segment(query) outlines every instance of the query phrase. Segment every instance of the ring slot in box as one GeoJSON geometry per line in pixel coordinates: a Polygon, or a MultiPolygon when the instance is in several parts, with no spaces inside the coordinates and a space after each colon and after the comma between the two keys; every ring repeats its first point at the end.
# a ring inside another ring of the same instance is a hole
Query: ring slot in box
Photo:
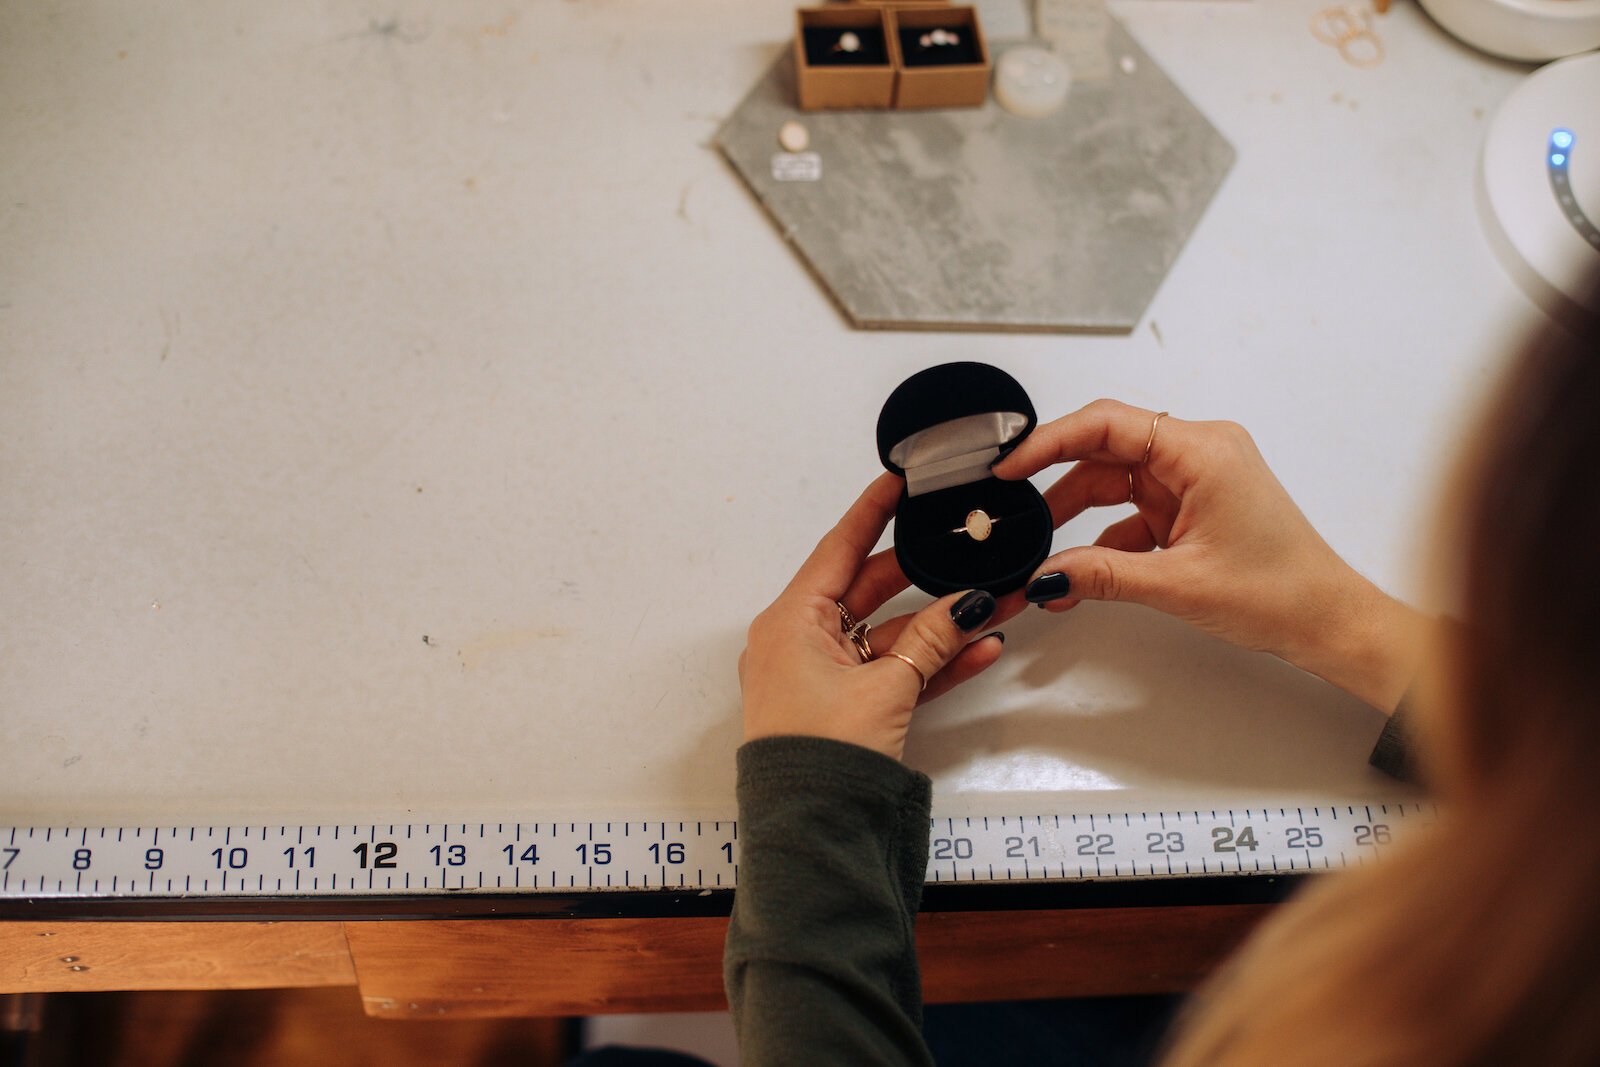
{"type": "Polygon", "coordinates": [[[882,8],[862,6],[798,8],[795,41],[795,59],[799,104],[802,110],[870,108],[886,109],[893,105],[896,77],[893,64],[888,20],[882,8]]]}
{"type": "Polygon", "coordinates": [[[894,107],[907,109],[930,108],[980,107],[986,102],[992,65],[975,7],[947,5],[897,6],[886,8],[890,22],[889,41],[898,78],[894,107]]]}
{"type": "Polygon", "coordinates": [[[1049,552],[1054,528],[1048,506],[1029,480],[1002,481],[989,468],[1026,438],[1038,421],[1032,403],[1018,382],[1000,369],[974,361],[935,366],[912,376],[895,389],[883,407],[877,426],[877,445],[883,466],[907,479],[897,508],[894,534],[895,554],[906,577],[933,596],[980,588],[999,596],[1022,587],[1049,552]]]}

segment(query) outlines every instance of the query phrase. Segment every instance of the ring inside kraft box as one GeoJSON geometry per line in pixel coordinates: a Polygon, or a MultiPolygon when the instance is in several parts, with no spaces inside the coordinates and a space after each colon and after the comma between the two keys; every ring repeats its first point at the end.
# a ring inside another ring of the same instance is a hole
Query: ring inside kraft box
{"type": "Polygon", "coordinates": [[[992,475],[990,467],[1024,440],[1037,424],[1035,409],[1022,386],[1003,370],[974,361],[939,365],[917,373],[896,388],[885,403],[877,424],[877,445],[883,466],[907,480],[896,513],[894,539],[896,556],[908,580],[934,596],[981,588],[997,596],[1021,588],[1048,554],[1053,534],[1051,515],[1044,499],[1028,480],[1004,481],[992,475]]]}

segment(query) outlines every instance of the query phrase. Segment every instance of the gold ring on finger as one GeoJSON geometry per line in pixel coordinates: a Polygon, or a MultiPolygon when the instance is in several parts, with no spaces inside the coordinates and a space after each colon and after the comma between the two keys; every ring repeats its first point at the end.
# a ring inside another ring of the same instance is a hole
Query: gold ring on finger
{"type": "Polygon", "coordinates": [[[928,682],[928,677],[910,657],[904,654],[894,651],[890,651],[885,655],[901,660],[915,671],[919,679],[920,683],[919,694],[926,689],[928,682]]]}
{"type": "Polygon", "coordinates": [[[1150,433],[1141,463],[1147,465],[1150,459],[1154,443],[1161,420],[1168,416],[1169,412],[1163,411],[1154,416],[1150,433]]]}
{"type": "Polygon", "coordinates": [[[835,601],[840,617],[840,625],[841,633],[847,634],[857,627],[858,623],[852,613],[843,605],[842,601],[835,601]]]}
{"type": "Polygon", "coordinates": [[[868,638],[868,634],[871,626],[863,621],[849,631],[847,635],[855,649],[862,663],[867,663],[873,659],[873,653],[868,638]]]}

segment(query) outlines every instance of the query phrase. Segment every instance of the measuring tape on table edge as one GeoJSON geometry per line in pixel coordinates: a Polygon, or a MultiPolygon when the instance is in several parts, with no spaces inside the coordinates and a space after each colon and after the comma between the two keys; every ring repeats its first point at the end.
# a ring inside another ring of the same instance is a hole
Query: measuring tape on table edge
{"type": "MultiPolygon", "coordinates": [[[[719,914],[738,881],[739,836],[734,820],[657,819],[641,821],[484,822],[64,827],[0,827],[0,917],[60,917],[76,906],[88,918],[103,904],[126,904],[111,917],[139,918],[141,904],[166,904],[151,915],[317,913],[394,917],[398,914],[719,914]],[[624,897],[719,898],[705,907],[617,908],[624,897]],[[481,897],[480,906],[395,908],[384,901],[447,898],[458,902],[481,897]]],[[[1131,895],[1114,891],[1131,883],[1195,885],[1225,876],[1284,878],[1369,863],[1391,845],[1432,824],[1438,813],[1428,801],[1286,807],[1017,815],[942,816],[931,819],[926,897],[960,909],[955,893],[1043,884],[1102,888],[1082,900],[1168,902],[1171,894],[1131,895]]],[[[1199,892],[1186,895],[1196,903],[1271,899],[1283,894],[1199,892]]]]}

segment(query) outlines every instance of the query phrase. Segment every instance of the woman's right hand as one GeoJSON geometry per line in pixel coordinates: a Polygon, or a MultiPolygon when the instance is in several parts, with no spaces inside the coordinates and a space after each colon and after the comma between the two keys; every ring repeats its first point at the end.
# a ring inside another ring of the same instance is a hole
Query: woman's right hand
{"type": "Polygon", "coordinates": [[[1045,494],[1057,527],[1091,507],[1135,503],[1138,513],[1109,526],[1092,546],[1068,548],[1044,561],[1028,588],[1028,599],[1062,612],[1084,599],[1134,602],[1156,608],[1243,647],[1271,652],[1387,712],[1394,709],[1415,674],[1423,628],[1421,617],[1352,570],[1319,536],[1272,473],[1248,433],[1234,422],[1189,422],[1166,415],[1156,428],[1156,413],[1104,399],[1039,428],[993,469],[1001,479],[1020,480],[1056,463],[1077,461],[1045,494]]]}

